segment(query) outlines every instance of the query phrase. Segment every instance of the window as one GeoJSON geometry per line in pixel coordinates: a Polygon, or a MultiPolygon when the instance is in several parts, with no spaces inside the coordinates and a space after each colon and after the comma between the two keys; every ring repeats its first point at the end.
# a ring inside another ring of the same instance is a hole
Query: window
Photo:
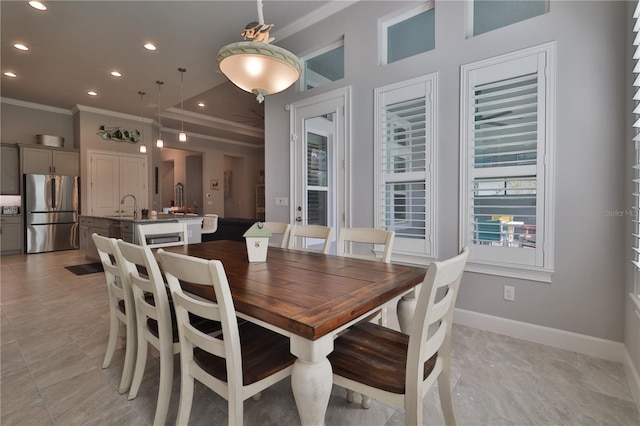
{"type": "Polygon", "coordinates": [[[632,298],[640,310],[640,221],[638,217],[640,210],[640,2],[637,2],[633,16],[634,22],[633,31],[635,34],[633,41],[633,57],[634,67],[633,71],[636,76],[633,83],[634,89],[633,97],[634,103],[633,141],[635,145],[634,186],[634,194],[635,200],[634,205],[635,211],[633,240],[634,240],[633,248],[634,252],[633,261],[636,267],[634,276],[635,286],[632,298]]]}
{"type": "Polygon", "coordinates": [[[434,4],[431,0],[420,7],[386,20],[381,23],[381,64],[386,64],[395,62],[408,57],[435,49],[435,13],[434,4]]]}
{"type": "Polygon", "coordinates": [[[307,57],[302,59],[304,66],[301,91],[308,90],[344,78],[344,40],[341,40],[318,51],[307,57]]]}
{"type": "Polygon", "coordinates": [[[470,246],[469,270],[550,282],[553,265],[552,216],[553,183],[551,114],[553,93],[553,69],[554,43],[545,45],[471,64],[462,67],[461,133],[461,246],[470,246]]]}
{"type": "Polygon", "coordinates": [[[400,261],[416,261],[435,256],[435,238],[433,233],[435,218],[435,171],[432,163],[435,156],[435,136],[436,74],[430,75],[380,88],[375,90],[376,132],[376,206],[375,211],[377,227],[396,232],[393,254],[394,259],[400,261]]]}
{"type": "Polygon", "coordinates": [[[475,36],[531,18],[541,15],[549,11],[549,0],[521,0],[515,1],[493,0],[474,0],[469,3],[471,10],[469,15],[472,19],[470,23],[471,27],[468,32],[470,36],[475,36]]]}

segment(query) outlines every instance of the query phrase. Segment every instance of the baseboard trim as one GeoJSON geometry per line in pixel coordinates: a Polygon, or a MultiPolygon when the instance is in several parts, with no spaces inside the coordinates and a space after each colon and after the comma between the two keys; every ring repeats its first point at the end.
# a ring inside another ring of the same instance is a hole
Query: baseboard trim
{"type": "MultiPolygon", "coordinates": [[[[613,361],[623,363],[626,369],[631,362],[627,355],[625,356],[626,349],[622,343],[538,325],[513,320],[456,308],[454,315],[454,323],[484,330],[554,347],[613,361]]],[[[635,379],[637,383],[638,379],[636,371],[635,379]]],[[[632,376],[628,376],[630,381],[632,376]]]]}
{"type": "Polygon", "coordinates": [[[624,347],[624,355],[625,359],[623,363],[624,368],[628,383],[635,400],[637,406],[640,408],[640,376],[632,361],[631,357],[626,347],[624,347]]]}

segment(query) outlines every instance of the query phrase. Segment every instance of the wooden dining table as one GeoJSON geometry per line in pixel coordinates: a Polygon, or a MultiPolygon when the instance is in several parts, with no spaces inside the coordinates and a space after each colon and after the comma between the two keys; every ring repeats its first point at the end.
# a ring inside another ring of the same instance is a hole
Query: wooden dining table
{"type": "MultiPolygon", "coordinates": [[[[291,353],[297,357],[292,372],[292,388],[302,425],[323,425],[332,386],[332,368],[326,356],[333,351],[333,339],[348,327],[372,314],[386,303],[402,295],[398,306],[401,329],[406,330],[415,308],[415,286],[423,282],[426,268],[394,264],[285,249],[269,247],[266,262],[250,263],[247,256],[246,243],[222,240],[164,248],[165,250],[206,259],[216,259],[222,262],[228,279],[237,316],[289,337],[291,353]]],[[[183,283],[183,290],[210,300],[215,300],[212,287],[183,283]]]]}

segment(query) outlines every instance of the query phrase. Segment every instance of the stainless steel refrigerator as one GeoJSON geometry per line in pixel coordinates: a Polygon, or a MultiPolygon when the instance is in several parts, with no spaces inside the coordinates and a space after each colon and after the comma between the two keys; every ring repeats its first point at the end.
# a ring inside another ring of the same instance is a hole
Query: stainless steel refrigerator
{"type": "Polygon", "coordinates": [[[24,174],[24,188],[25,202],[24,206],[25,218],[25,236],[27,253],[37,253],[78,248],[78,176],[67,176],[32,174],[24,174]]]}

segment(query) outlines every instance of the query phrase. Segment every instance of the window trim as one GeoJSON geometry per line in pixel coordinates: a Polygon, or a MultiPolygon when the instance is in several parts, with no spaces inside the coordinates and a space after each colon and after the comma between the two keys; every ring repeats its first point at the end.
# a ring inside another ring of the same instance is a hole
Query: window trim
{"type": "MultiPolygon", "coordinates": [[[[307,90],[306,85],[307,79],[306,72],[306,62],[332,50],[345,46],[344,37],[344,35],[334,42],[324,46],[308,54],[299,58],[302,64],[302,73],[301,77],[298,81],[298,89],[300,92],[304,92],[315,89],[325,85],[331,83],[335,81],[328,81],[325,83],[307,90]]],[[[342,80],[346,77],[344,77],[339,80],[342,80]]],[[[343,75],[345,74],[343,70],[343,75]]]]}
{"type": "MultiPolygon", "coordinates": [[[[640,179],[640,173],[637,168],[640,163],[640,121],[638,109],[640,105],[640,100],[638,97],[640,90],[640,1],[636,1],[633,16],[631,38],[632,36],[631,56],[631,60],[633,67],[631,78],[632,84],[630,88],[632,93],[632,113],[631,140],[634,145],[633,180],[640,179]]],[[[640,264],[635,259],[640,257],[640,237],[637,236],[640,232],[640,223],[637,222],[640,211],[640,196],[635,196],[634,192],[640,192],[640,183],[633,181],[632,186],[631,193],[635,215],[631,234],[633,255],[632,259],[633,281],[633,289],[629,296],[635,305],[635,313],[640,319],[640,264]]]]}
{"type": "Polygon", "coordinates": [[[466,26],[465,33],[466,35],[465,39],[468,39],[481,36],[510,26],[518,24],[537,17],[542,16],[550,12],[550,6],[551,0],[545,0],[545,12],[541,15],[531,16],[522,20],[507,24],[503,25],[492,30],[487,31],[476,35],[474,33],[474,20],[475,6],[476,0],[467,0],[466,13],[465,11],[466,26]]]}
{"type": "Polygon", "coordinates": [[[471,223],[467,220],[469,194],[468,181],[470,172],[469,155],[469,142],[470,130],[468,115],[470,98],[470,73],[476,70],[544,53],[546,54],[545,122],[544,155],[537,160],[543,171],[542,186],[538,186],[538,191],[543,191],[542,195],[544,199],[542,240],[543,260],[542,266],[519,265],[495,260],[479,260],[470,258],[465,269],[472,272],[517,278],[550,283],[554,269],[554,246],[555,170],[555,127],[556,89],[555,85],[556,43],[550,42],[461,66],[460,139],[460,180],[459,247],[472,246],[468,238],[471,223]]]}
{"type": "MultiPolygon", "coordinates": [[[[378,36],[379,56],[378,61],[380,66],[388,65],[387,58],[388,60],[388,29],[389,27],[418,15],[431,9],[435,9],[435,0],[430,0],[417,7],[413,7],[407,10],[380,18],[378,21],[378,36]]],[[[404,58],[400,60],[392,62],[391,64],[396,63],[409,58],[404,58]]],[[[426,53],[427,51],[420,53],[426,53]]]]}
{"type": "Polygon", "coordinates": [[[427,113],[431,122],[431,128],[426,131],[429,137],[429,145],[426,151],[430,157],[430,161],[425,165],[427,177],[424,186],[429,189],[428,209],[424,206],[430,232],[425,241],[427,247],[426,252],[420,252],[400,249],[395,243],[392,255],[392,262],[423,265],[438,259],[438,207],[438,177],[437,166],[438,124],[437,108],[438,104],[438,73],[434,72],[415,78],[394,83],[380,87],[374,88],[374,221],[374,227],[379,228],[381,211],[384,205],[384,201],[381,197],[380,187],[383,183],[382,178],[382,150],[381,146],[383,137],[380,131],[381,119],[379,112],[381,107],[381,94],[387,92],[422,83],[430,85],[431,91],[427,98],[430,107],[427,113]],[[430,182],[426,181],[430,175],[430,182]]]}

